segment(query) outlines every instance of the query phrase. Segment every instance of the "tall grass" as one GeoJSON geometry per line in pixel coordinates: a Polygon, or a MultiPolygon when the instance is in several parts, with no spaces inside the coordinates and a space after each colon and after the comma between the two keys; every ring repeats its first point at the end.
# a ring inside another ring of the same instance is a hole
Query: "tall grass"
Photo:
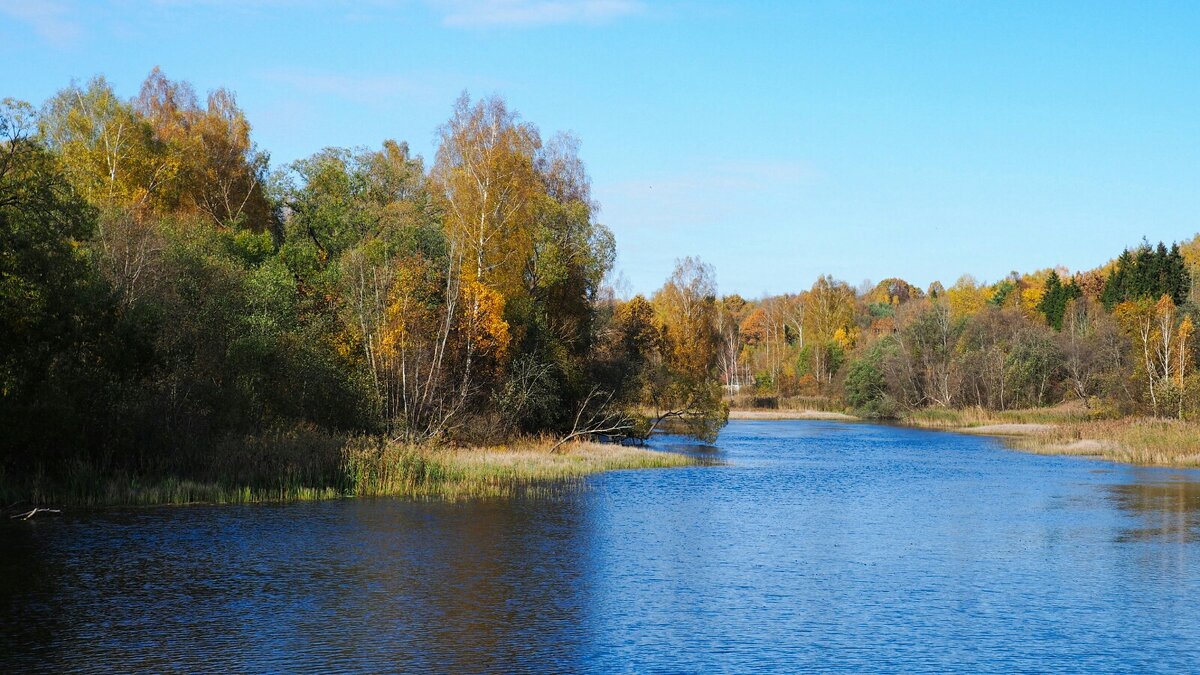
{"type": "Polygon", "coordinates": [[[1146,418],[1095,420],[1062,424],[1029,436],[1010,440],[1009,444],[1016,449],[1045,454],[1069,454],[1093,456],[1130,464],[1180,467],[1200,467],[1200,422],[1146,418]]]}
{"type": "Polygon", "coordinates": [[[731,408],[736,410],[793,411],[845,412],[847,407],[841,399],[824,396],[759,396],[752,394],[738,394],[728,399],[731,408]]]}
{"type": "Polygon", "coordinates": [[[1088,409],[1081,406],[1065,405],[1056,407],[1002,411],[989,411],[978,408],[956,409],[930,408],[909,412],[901,421],[905,424],[927,428],[968,430],[979,427],[1016,424],[1031,425],[1018,436],[1006,438],[1006,444],[1013,449],[1042,454],[1060,454],[1096,457],[1129,464],[1180,467],[1200,467],[1200,422],[1150,418],[1118,418],[1110,411],[1096,408],[1088,409]]]}
{"type": "Polygon", "coordinates": [[[361,496],[402,496],[416,498],[458,499],[484,497],[505,497],[523,493],[553,491],[576,484],[585,476],[608,470],[675,467],[695,464],[697,460],[683,455],[610,444],[582,443],[565,446],[562,452],[552,453],[550,442],[527,442],[515,445],[465,449],[394,445],[356,450],[349,455],[347,465],[354,484],[354,494],[361,496]]]}
{"type": "Polygon", "coordinates": [[[507,447],[463,448],[390,444],[368,437],[341,439],[293,432],[287,435],[232,441],[212,449],[209,461],[202,468],[192,466],[182,473],[163,468],[138,472],[107,470],[79,460],[53,476],[43,472],[21,477],[0,475],[0,507],[11,504],[47,504],[84,506],[293,501],[362,496],[393,496],[410,498],[456,500],[524,494],[550,494],[577,487],[584,476],[608,470],[675,467],[695,464],[698,460],[679,454],[609,444],[571,443],[551,453],[552,442],[528,439],[507,447]]]}
{"type": "Polygon", "coordinates": [[[1004,424],[1032,424],[1055,425],[1077,423],[1100,418],[1107,413],[1099,410],[1060,406],[1054,407],[998,411],[992,411],[977,407],[967,408],[947,408],[935,407],[918,409],[906,412],[900,419],[901,423],[913,426],[944,429],[977,427],[1004,424]]]}

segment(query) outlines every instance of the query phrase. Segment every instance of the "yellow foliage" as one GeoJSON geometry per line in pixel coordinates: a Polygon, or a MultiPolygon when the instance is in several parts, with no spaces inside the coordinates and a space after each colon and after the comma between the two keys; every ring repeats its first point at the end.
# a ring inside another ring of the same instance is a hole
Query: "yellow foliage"
{"type": "Polygon", "coordinates": [[[1031,286],[1023,289],[1021,294],[1022,308],[1031,313],[1036,311],[1044,296],[1044,286],[1039,285],[1037,286],[1031,286]]]}
{"type": "Polygon", "coordinates": [[[426,304],[421,299],[425,290],[422,264],[416,259],[409,259],[393,266],[394,275],[379,336],[379,349],[381,354],[394,357],[411,348],[418,348],[424,340],[429,326],[435,324],[435,320],[426,304]]]}
{"type": "Polygon", "coordinates": [[[990,297],[990,293],[987,287],[979,286],[971,276],[967,275],[959,279],[954,286],[944,292],[952,315],[959,318],[975,315],[984,309],[990,297]]]}
{"type": "Polygon", "coordinates": [[[1178,375],[1181,388],[1182,388],[1189,360],[1187,357],[1190,341],[1195,331],[1193,323],[1190,317],[1186,317],[1181,321],[1177,331],[1177,343],[1179,355],[1178,364],[1179,364],[1178,375]]]}
{"type": "Polygon", "coordinates": [[[339,356],[343,358],[349,358],[353,353],[358,352],[357,339],[350,331],[342,330],[335,335],[334,347],[339,356]]]}
{"type": "Polygon", "coordinates": [[[840,346],[843,350],[848,351],[853,348],[857,339],[858,330],[855,328],[848,329],[844,327],[840,327],[835,332],[833,338],[834,342],[840,346]]]}
{"type": "Polygon", "coordinates": [[[441,143],[433,173],[445,202],[447,234],[465,254],[464,276],[470,281],[483,283],[501,292],[504,297],[515,298],[524,292],[523,273],[533,251],[533,226],[539,198],[544,193],[534,162],[534,154],[541,144],[536,128],[520,121],[516,113],[508,110],[502,98],[494,97],[472,103],[465,95],[456,103],[454,119],[441,130],[441,143]]]}
{"type": "Polygon", "coordinates": [[[503,318],[504,298],[499,292],[475,280],[464,281],[464,294],[468,311],[468,328],[469,336],[478,350],[500,360],[506,354],[511,342],[511,336],[508,324],[503,318]]]}

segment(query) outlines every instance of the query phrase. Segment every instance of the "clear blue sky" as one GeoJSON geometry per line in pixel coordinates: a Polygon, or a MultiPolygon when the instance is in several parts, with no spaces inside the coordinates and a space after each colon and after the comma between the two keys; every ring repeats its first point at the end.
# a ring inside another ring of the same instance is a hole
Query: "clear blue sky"
{"type": "Polygon", "coordinates": [[[498,92],[545,133],[569,129],[579,136],[605,222],[617,233],[620,271],[634,292],[657,288],[680,255],[698,255],[715,265],[721,290],[750,296],[806,288],[823,272],[853,283],[898,275],[922,286],[937,278],[948,284],[967,271],[984,280],[1058,264],[1074,269],[1093,267],[1145,236],[1154,241],[1190,238],[1200,227],[1200,3],[1071,1],[739,2],[620,0],[366,0],[342,3],[295,0],[185,0],[135,1],[0,0],[0,95],[40,102],[73,79],[103,73],[130,97],[153,65],[203,91],[222,85],[234,89],[276,165],[330,146],[376,145],[386,138],[400,139],[431,160],[434,132],[463,88],[476,95],[498,92]]]}

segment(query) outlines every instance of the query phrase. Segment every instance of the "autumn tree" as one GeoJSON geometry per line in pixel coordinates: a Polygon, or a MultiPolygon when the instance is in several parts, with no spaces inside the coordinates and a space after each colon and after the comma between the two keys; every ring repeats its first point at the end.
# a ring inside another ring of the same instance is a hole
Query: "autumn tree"
{"type": "Polygon", "coordinates": [[[846,351],[853,346],[854,340],[853,314],[855,306],[855,293],[845,282],[837,281],[826,275],[818,278],[806,296],[804,323],[810,328],[806,344],[808,350],[800,357],[808,362],[817,381],[826,384],[830,383],[840,364],[846,351]]]}
{"type": "Polygon", "coordinates": [[[40,116],[42,133],[50,149],[60,156],[66,176],[82,197],[100,208],[152,209],[179,172],[178,158],[168,153],[166,144],[157,137],[151,124],[126,101],[118,97],[109,83],[102,77],[95,77],[82,87],[74,83],[49,100],[44,106],[40,116]]]}
{"type": "Polygon", "coordinates": [[[1188,366],[1188,352],[1180,343],[1191,339],[1190,320],[1181,332],[1180,314],[1170,296],[1164,294],[1155,302],[1148,299],[1123,301],[1114,308],[1113,315],[1132,340],[1136,351],[1140,353],[1141,369],[1139,374],[1146,388],[1152,414],[1158,416],[1180,392],[1177,388],[1183,380],[1183,374],[1188,366]]]}
{"type": "Polygon", "coordinates": [[[1062,328],[1058,335],[1059,348],[1063,356],[1063,366],[1070,391],[1087,407],[1091,407],[1091,398],[1106,388],[1113,389],[1124,386],[1128,355],[1128,342],[1111,318],[1097,301],[1084,297],[1067,301],[1063,319],[1062,328]]]}
{"type": "Polygon", "coordinates": [[[718,303],[718,329],[721,339],[719,362],[722,383],[734,390],[744,384],[748,378],[742,365],[742,353],[747,341],[742,332],[742,326],[749,317],[747,313],[748,303],[739,295],[733,294],[722,297],[718,303]]]}
{"type": "Polygon", "coordinates": [[[887,365],[890,380],[897,399],[911,406],[925,405],[950,406],[955,402],[955,351],[964,326],[963,320],[954,318],[945,300],[932,300],[934,293],[930,292],[930,301],[909,304],[898,314],[899,328],[896,334],[897,349],[887,365]]]}
{"type": "Polygon", "coordinates": [[[171,82],[156,66],[145,81],[132,107],[153,127],[156,140],[163,145],[177,172],[169,189],[172,200],[178,207],[193,210],[219,228],[241,223],[258,231],[271,227],[271,211],[265,195],[264,186],[269,158],[251,140],[251,127],[244,113],[237,105],[235,94],[221,87],[208,94],[206,107],[201,107],[191,86],[185,82],[171,82]]]}
{"type": "MultiPolygon", "coordinates": [[[[340,252],[336,268],[348,347],[357,346],[366,363],[389,436],[414,443],[451,430],[467,398],[454,374],[457,363],[458,330],[461,323],[461,280],[454,273],[445,237],[437,222],[420,158],[411,157],[405,144],[386,140],[381,149],[352,152],[326,152],[315,162],[300,164],[302,170],[315,169],[305,191],[321,191],[298,196],[304,206],[295,217],[313,219],[294,234],[306,245],[322,242],[320,252],[340,252]]],[[[490,339],[507,342],[505,333],[490,339]]]]}
{"type": "Polygon", "coordinates": [[[670,278],[653,298],[656,315],[662,326],[659,353],[651,366],[654,370],[646,391],[647,403],[655,409],[651,429],[668,420],[675,419],[681,421],[688,433],[705,440],[713,440],[728,418],[728,408],[722,399],[717,373],[720,340],[716,324],[716,283],[712,268],[695,258],[688,257],[678,261],[670,278]]]}
{"type": "Polygon", "coordinates": [[[924,297],[924,292],[901,278],[889,278],[877,283],[862,299],[869,304],[896,306],[924,297]]]}
{"type": "Polygon", "coordinates": [[[961,319],[978,314],[985,306],[992,295],[986,287],[981,285],[970,275],[962,275],[953,286],[945,291],[945,295],[949,310],[954,318],[961,319]]]}
{"type": "Polygon", "coordinates": [[[465,94],[457,101],[451,120],[440,129],[440,143],[433,175],[445,200],[447,231],[458,255],[464,258],[462,273],[466,279],[494,288],[506,297],[515,297],[522,291],[525,263],[530,258],[535,234],[532,226],[540,184],[533,158],[541,143],[536,127],[523,122],[498,96],[473,102],[465,94]]]}

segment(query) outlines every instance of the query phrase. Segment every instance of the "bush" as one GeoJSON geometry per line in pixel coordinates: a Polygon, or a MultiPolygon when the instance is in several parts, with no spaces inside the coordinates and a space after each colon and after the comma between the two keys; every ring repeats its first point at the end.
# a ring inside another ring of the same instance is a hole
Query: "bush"
{"type": "Polygon", "coordinates": [[[883,350],[877,346],[873,346],[860,358],[852,363],[848,370],[844,385],[846,402],[862,416],[871,417],[894,417],[899,407],[896,401],[887,395],[886,381],[882,370],[883,350]]]}

